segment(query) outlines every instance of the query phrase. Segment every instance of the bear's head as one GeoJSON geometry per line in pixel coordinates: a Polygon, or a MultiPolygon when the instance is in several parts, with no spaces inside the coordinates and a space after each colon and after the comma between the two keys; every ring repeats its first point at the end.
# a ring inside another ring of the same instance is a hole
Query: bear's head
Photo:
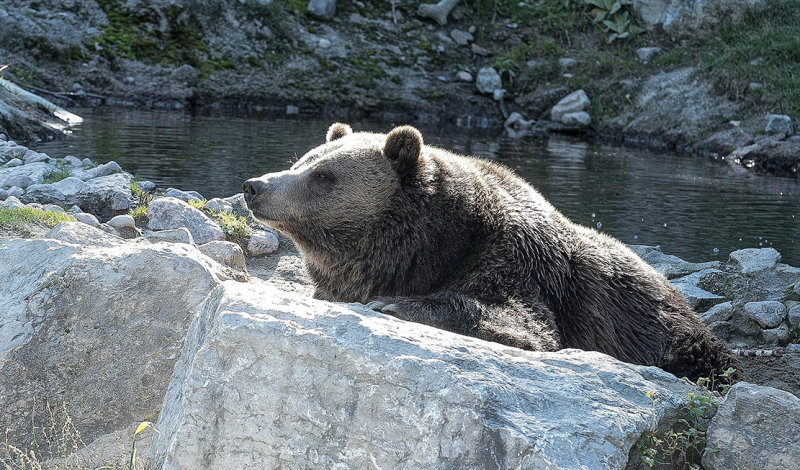
{"type": "Polygon", "coordinates": [[[391,206],[392,200],[405,184],[419,172],[424,162],[422,136],[418,130],[409,126],[397,127],[387,135],[363,132],[354,133],[348,124],[335,123],[328,130],[325,143],[309,151],[289,169],[247,180],[243,186],[244,196],[248,207],[258,220],[289,235],[305,251],[309,248],[336,250],[337,245],[356,242],[359,234],[391,206]]]}

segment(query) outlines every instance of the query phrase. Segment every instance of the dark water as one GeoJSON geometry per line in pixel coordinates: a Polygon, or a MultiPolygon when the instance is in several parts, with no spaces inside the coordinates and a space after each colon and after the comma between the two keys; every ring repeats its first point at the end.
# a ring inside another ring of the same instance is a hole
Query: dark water
{"type": "MultiPolygon", "coordinates": [[[[594,145],[568,140],[516,140],[503,137],[469,135],[467,131],[422,129],[426,142],[455,151],[499,160],[519,172],[574,222],[596,227],[628,243],[660,245],[664,251],[693,261],[726,259],[729,252],[744,247],[775,247],[783,256],[784,261],[800,267],[800,181],[754,175],[706,160],[594,145]]],[[[66,141],[42,143],[36,148],[58,158],[70,154],[103,162],[115,160],[126,170],[163,187],[200,191],[206,198],[228,196],[240,191],[242,182],[249,177],[290,167],[293,160],[323,142],[329,120],[298,120],[255,117],[200,116],[174,111],[148,111],[103,108],[74,110],[86,120],[66,141]]],[[[355,129],[388,132],[395,123],[351,123],[355,129]]]]}

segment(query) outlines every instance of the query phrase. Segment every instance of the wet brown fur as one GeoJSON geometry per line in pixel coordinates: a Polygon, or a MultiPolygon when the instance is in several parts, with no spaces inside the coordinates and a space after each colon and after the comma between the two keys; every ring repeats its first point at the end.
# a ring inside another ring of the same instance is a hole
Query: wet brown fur
{"type": "Polygon", "coordinates": [[[502,165],[424,145],[419,131],[405,125],[388,134],[354,133],[345,124],[334,124],[328,131],[326,143],[309,152],[289,170],[254,179],[265,192],[250,196],[248,203],[256,217],[291,236],[304,255],[308,271],[316,285],[315,298],[348,302],[380,301],[385,311],[401,318],[521,348],[550,351],[568,347],[601,351],[627,362],[658,366],[677,375],[695,378],[721,372],[733,362],[729,351],[698,319],[677,290],[666,279],[617,240],[569,221],[524,180],[502,165]]]}

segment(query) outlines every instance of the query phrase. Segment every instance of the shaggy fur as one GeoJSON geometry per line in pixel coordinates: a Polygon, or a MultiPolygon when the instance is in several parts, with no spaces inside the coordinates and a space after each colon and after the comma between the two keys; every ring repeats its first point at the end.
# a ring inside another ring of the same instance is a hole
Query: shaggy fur
{"type": "Polygon", "coordinates": [[[258,219],[294,238],[316,287],[315,297],[334,301],[371,303],[371,307],[405,319],[521,348],[548,351],[569,348],[601,351],[627,362],[658,366],[677,375],[695,378],[720,372],[733,363],[728,349],[705,328],[677,290],[666,279],[617,240],[569,221],[526,182],[502,165],[423,145],[420,131],[404,125],[387,134],[355,133],[345,124],[333,124],[327,134],[327,142],[309,152],[288,170],[249,180],[243,185],[247,204],[258,219]]]}

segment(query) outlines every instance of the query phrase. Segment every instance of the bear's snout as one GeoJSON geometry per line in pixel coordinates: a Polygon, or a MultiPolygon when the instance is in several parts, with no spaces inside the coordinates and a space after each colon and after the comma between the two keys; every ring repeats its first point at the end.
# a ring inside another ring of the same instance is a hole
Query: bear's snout
{"type": "Polygon", "coordinates": [[[267,185],[266,183],[258,179],[250,179],[244,182],[243,187],[243,191],[245,200],[248,206],[249,207],[254,200],[260,195],[266,191],[267,185]]]}

